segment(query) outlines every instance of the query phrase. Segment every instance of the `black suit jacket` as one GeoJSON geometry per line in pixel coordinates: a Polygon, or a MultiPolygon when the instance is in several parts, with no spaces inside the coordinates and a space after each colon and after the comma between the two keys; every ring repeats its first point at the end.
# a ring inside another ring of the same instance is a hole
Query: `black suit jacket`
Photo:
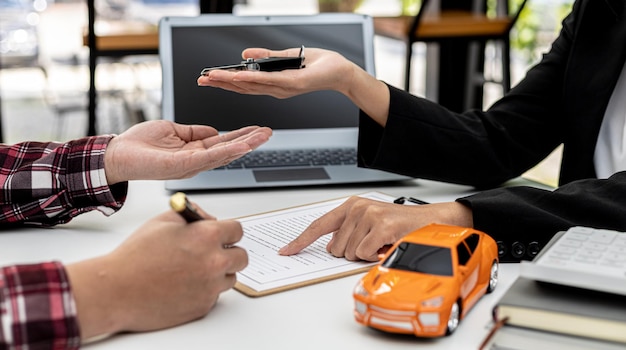
{"type": "Polygon", "coordinates": [[[485,191],[457,200],[472,208],[475,227],[493,236],[500,244],[504,261],[528,259],[558,231],[576,225],[581,225],[626,231],[626,172],[620,172],[607,179],[596,179],[593,161],[596,142],[604,113],[626,59],[626,0],[577,0],[570,15],[564,20],[562,30],[549,51],[536,66],[529,70],[526,77],[505,96],[486,111],[475,110],[457,114],[427,100],[413,96],[390,86],[391,101],[387,126],[382,128],[365,115],[361,116],[359,143],[360,165],[427,179],[471,185],[485,191]],[[508,180],[517,177],[543,159],[560,144],[564,145],[559,188],[551,192],[529,187],[493,188],[508,180]]]}

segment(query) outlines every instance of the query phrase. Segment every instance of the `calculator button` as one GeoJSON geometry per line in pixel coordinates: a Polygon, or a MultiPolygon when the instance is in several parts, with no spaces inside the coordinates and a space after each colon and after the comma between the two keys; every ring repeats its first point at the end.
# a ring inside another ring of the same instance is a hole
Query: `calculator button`
{"type": "Polygon", "coordinates": [[[575,232],[576,233],[591,235],[594,231],[594,229],[593,228],[578,226],[574,227],[573,227],[568,230],[568,235],[575,232]]]}
{"type": "Polygon", "coordinates": [[[576,233],[573,232],[567,235],[568,239],[579,241],[586,241],[592,237],[591,235],[588,235],[576,233]]]}
{"type": "Polygon", "coordinates": [[[617,254],[621,254],[622,256],[626,257],[626,245],[625,247],[617,246],[610,246],[608,250],[611,253],[617,254]]]}
{"type": "Polygon", "coordinates": [[[588,242],[584,244],[584,248],[587,249],[598,251],[606,251],[608,248],[608,246],[604,244],[588,242]]]}
{"type": "Polygon", "coordinates": [[[600,259],[603,255],[602,253],[594,250],[583,250],[577,255],[580,256],[582,258],[589,259],[593,259],[595,260],[600,259]]]}
{"type": "Polygon", "coordinates": [[[603,255],[606,260],[608,260],[616,262],[626,262],[626,256],[625,254],[611,253],[608,253],[603,255]]]}
{"type": "Polygon", "coordinates": [[[625,234],[618,237],[617,237],[614,243],[615,246],[624,247],[626,247],[626,236],[625,238],[626,234],[625,234]]]}
{"type": "Polygon", "coordinates": [[[604,230],[599,230],[592,235],[588,238],[592,241],[606,244],[610,244],[615,238],[616,237],[616,233],[615,232],[611,232],[604,230]]]}
{"type": "Polygon", "coordinates": [[[573,260],[579,263],[585,264],[592,265],[596,264],[597,260],[592,258],[588,258],[584,256],[580,255],[576,257],[573,260]]]}
{"type": "Polygon", "coordinates": [[[608,267],[612,269],[622,269],[626,268],[626,264],[614,262],[612,261],[603,261],[599,263],[602,266],[608,267]]]}
{"type": "Polygon", "coordinates": [[[581,241],[577,240],[573,240],[568,238],[562,239],[560,243],[563,246],[575,248],[579,248],[582,247],[583,243],[581,241]]]}
{"type": "Polygon", "coordinates": [[[572,247],[562,246],[556,246],[550,251],[553,253],[557,253],[566,255],[570,256],[574,255],[577,251],[578,250],[572,247]]]}

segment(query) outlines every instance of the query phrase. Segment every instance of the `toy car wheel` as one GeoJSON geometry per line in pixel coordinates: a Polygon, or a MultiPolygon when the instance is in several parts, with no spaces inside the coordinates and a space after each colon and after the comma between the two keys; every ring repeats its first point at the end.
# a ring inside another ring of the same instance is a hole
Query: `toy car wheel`
{"type": "Polygon", "coordinates": [[[459,324],[460,318],[460,307],[459,302],[457,302],[452,305],[450,312],[450,315],[447,322],[447,330],[446,334],[449,335],[453,333],[455,331],[459,324]]]}
{"type": "Polygon", "coordinates": [[[490,271],[490,275],[489,282],[487,288],[487,293],[491,293],[496,287],[498,282],[498,275],[499,269],[498,262],[495,260],[492,264],[490,271]]]}

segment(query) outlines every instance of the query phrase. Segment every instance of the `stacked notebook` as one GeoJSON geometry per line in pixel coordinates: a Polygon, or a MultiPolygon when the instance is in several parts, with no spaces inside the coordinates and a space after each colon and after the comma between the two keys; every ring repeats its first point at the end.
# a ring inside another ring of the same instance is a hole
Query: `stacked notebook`
{"type": "Polygon", "coordinates": [[[617,263],[626,261],[626,252],[622,249],[626,242],[626,234],[622,232],[576,227],[556,235],[533,261],[520,266],[520,276],[494,307],[495,330],[483,344],[484,349],[626,349],[626,296],[622,290],[626,285],[626,274],[619,272],[623,268],[617,263]],[[592,262],[596,272],[580,264],[580,260],[590,260],[586,256],[595,257],[598,261],[585,261],[585,264],[592,262]],[[591,278],[599,279],[590,285],[591,278]],[[581,249],[572,251],[573,246],[581,249]]]}
{"type": "Polygon", "coordinates": [[[626,296],[546,283],[520,277],[514,283],[497,304],[494,311],[494,317],[498,320],[506,320],[503,327],[498,330],[494,338],[494,345],[489,349],[537,349],[536,345],[548,345],[544,342],[567,345],[562,348],[573,349],[571,343],[586,349],[626,349],[626,296]]]}

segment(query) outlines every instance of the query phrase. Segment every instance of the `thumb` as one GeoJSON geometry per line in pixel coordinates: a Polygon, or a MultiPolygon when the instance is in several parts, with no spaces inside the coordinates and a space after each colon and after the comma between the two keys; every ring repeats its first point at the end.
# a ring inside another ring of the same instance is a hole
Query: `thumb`
{"type": "Polygon", "coordinates": [[[243,59],[254,58],[254,59],[263,58],[271,56],[276,56],[275,52],[272,51],[267,49],[261,48],[247,48],[249,49],[245,49],[242,53],[242,57],[243,59]]]}

